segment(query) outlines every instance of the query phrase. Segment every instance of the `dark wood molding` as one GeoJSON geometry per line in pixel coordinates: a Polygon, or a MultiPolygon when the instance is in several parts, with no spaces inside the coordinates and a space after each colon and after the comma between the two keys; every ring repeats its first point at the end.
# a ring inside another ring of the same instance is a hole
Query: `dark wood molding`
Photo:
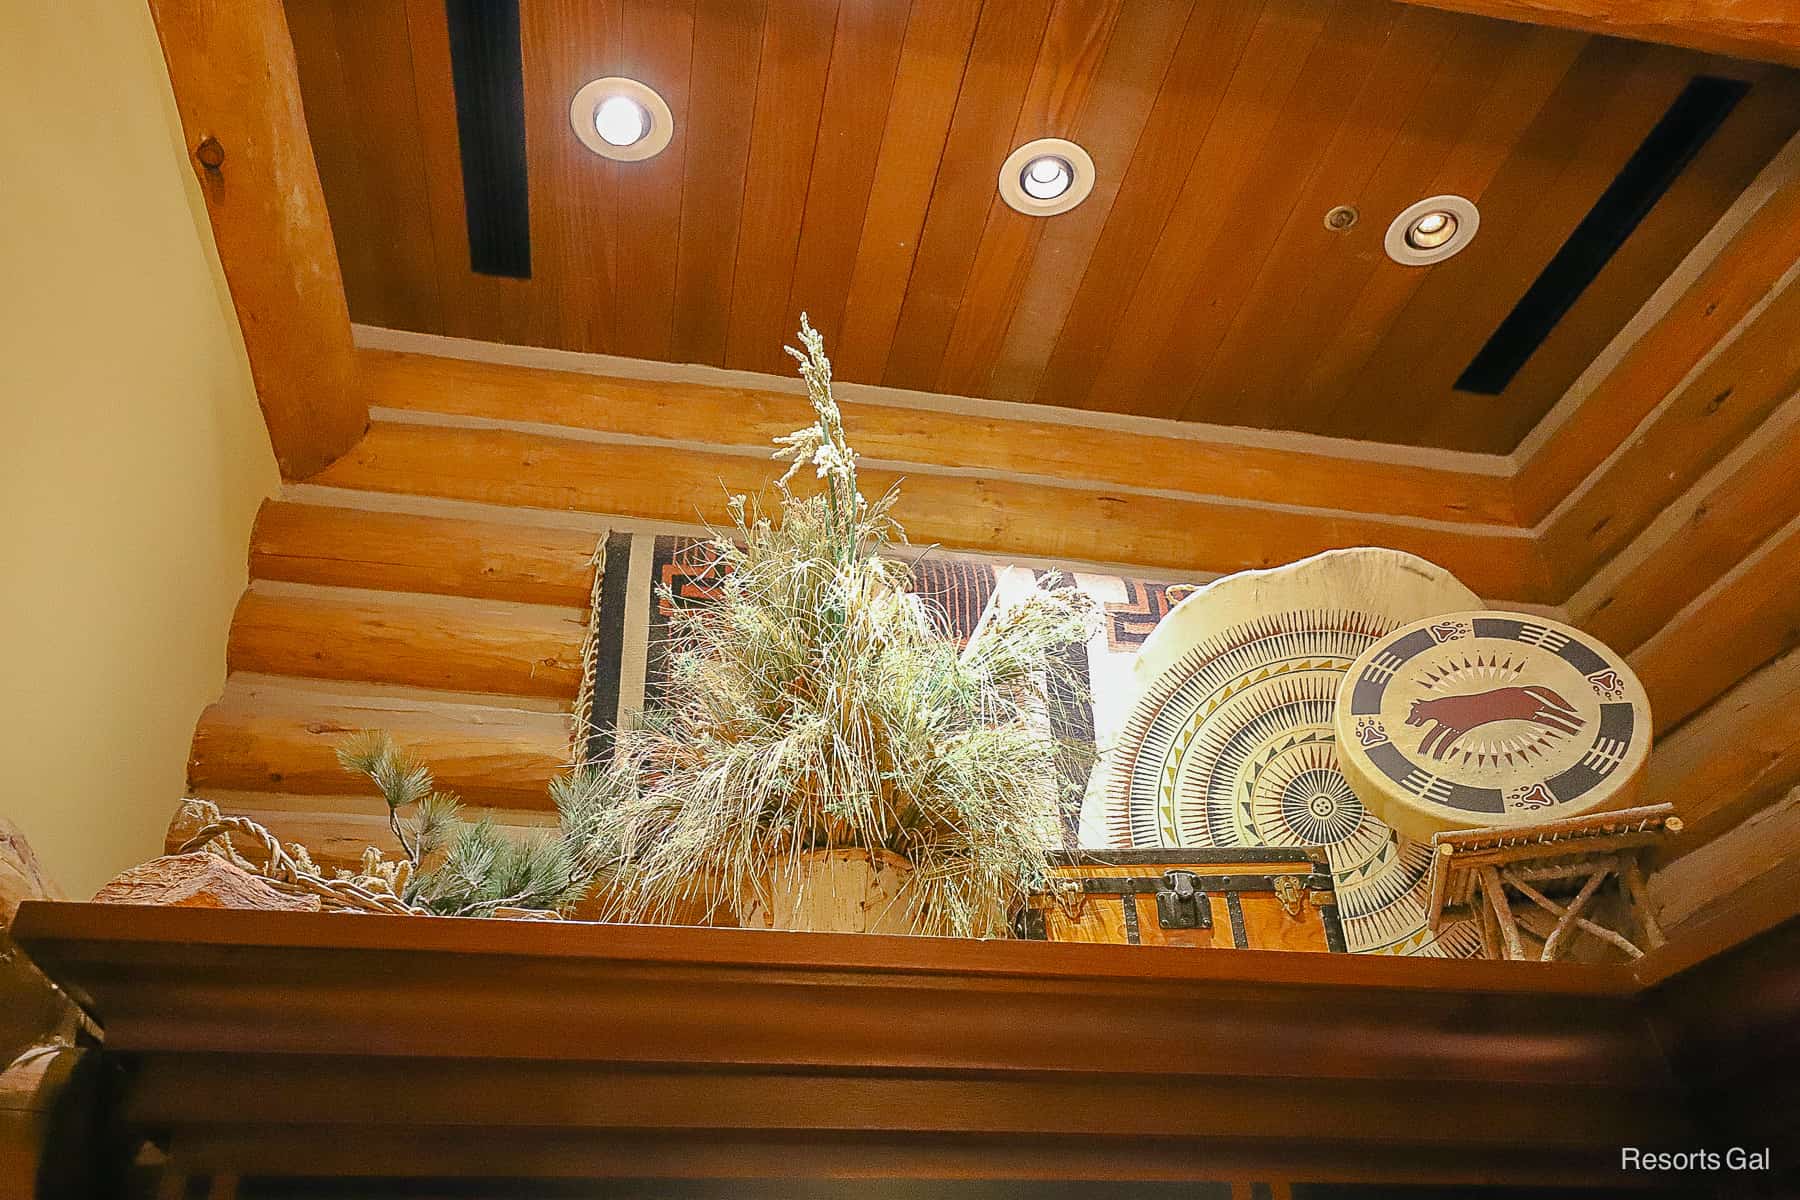
{"type": "Polygon", "coordinates": [[[14,930],[21,946],[104,1023],[107,1049],[132,1067],[126,1112],[139,1127],[170,1135],[183,1159],[206,1170],[530,1174],[628,1173],[772,1175],[850,1170],[849,1161],[961,1176],[1198,1179],[1300,1168],[1308,1178],[1613,1182],[1618,1144],[1677,1144],[1693,1132],[1636,995],[1639,985],[1626,968],[816,934],[664,927],[467,921],[29,903],[14,930]]]}

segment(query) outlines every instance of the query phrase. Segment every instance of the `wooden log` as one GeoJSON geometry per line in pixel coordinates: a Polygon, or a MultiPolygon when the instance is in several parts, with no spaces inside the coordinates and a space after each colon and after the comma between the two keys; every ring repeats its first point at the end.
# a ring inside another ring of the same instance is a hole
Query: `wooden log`
{"type": "Polygon", "coordinates": [[[1791,282],[1718,356],[1691,378],[1599,469],[1584,488],[1550,518],[1540,538],[1550,566],[1571,592],[1591,575],[1595,567],[1623,549],[1664,511],[1671,497],[1689,489],[1800,389],[1800,340],[1793,333],[1800,325],[1800,283],[1791,282]]]}
{"type": "MultiPolygon", "coordinates": [[[[1040,420],[881,403],[882,389],[840,385],[845,424],[858,451],[870,459],[907,464],[911,475],[946,469],[1081,483],[1127,485],[1194,494],[1450,521],[1515,525],[1508,474],[1458,466],[1476,456],[1447,456],[1443,467],[1350,452],[1332,454],[1325,439],[1310,439],[1290,447],[1197,434],[1190,437],[1063,422],[1052,409],[1040,420]]],[[[371,405],[405,411],[564,426],[600,434],[727,447],[762,454],[774,439],[812,421],[804,396],[785,391],[671,380],[646,380],[365,348],[358,350],[359,368],[371,405]]]]}
{"type": "MultiPolygon", "coordinates": [[[[1735,892],[1753,887],[1765,875],[1793,879],[1800,864],[1800,787],[1703,847],[1661,867],[1650,876],[1647,885],[1654,915],[1675,942],[1682,938],[1682,925],[1704,919],[1709,909],[1727,906],[1735,892]]],[[[1789,888],[1787,903],[1789,913],[1800,909],[1800,894],[1789,888]]]]}
{"type": "Polygon", "coordinates": [[[1572,494],[1711,351],[1765,301],[1800,253],[1800,158],[1791,147],[1745,196],[1762,202],[1726,246],[1570,414],[1535,451],[1525,455],[1514,482],[1520,525],[1535,525],[1572,494]]]}
{"type": "Polygon", "coordinates": [[[1763,665],[1800,643],[1800,526],[1797,516],[1784,529],[1731,569],[1628,657],[1650,696],[1658,719],[1670,728],[1677,725],[1763,665]]]}
{"type": "Polygon", "coordinates": [[[368,409],[356,387],[349,321],[339,264],[302,108],[295,60],[281,0],[150,0],[186,141],[195,166],[276,457],[285,478],[306,478],[339,456],[362,435],[368,409]]]}
{"type": "Polygon", "coordinates": [[[350,735],[362,730],[386,730],[400,746],[432,769],[439,787],[458,793],[468,805],[534,809],[549,808],[548,782],[567,769],[571,755],[571,721],[566,715],[495,706],[384,695],[326,694],[233,676],[219,701],[204,710],[194,735],[188,767],[189,789],[199,795],[217,789],[335,796],[355,791],[362,783],[337,765],[336,750],[350,735]]]}
{"type": "Polygon", "coordinates": [[[602,536],[591,532],[528,524],[426,516],[270,500],[261,507],[250,541],[250,577],[382,590],[417,592],[586,608],[591,600],[594,572],[593,556],[602,536]]]}
{"type": "Polygon", "coordinates": [[[1684,47],[1734,57],[1800,66],[1800,21],[1788,0],[1686,0],[1676,4],[1666,0],[1404,0],[1410,4],[1449,11],[1684,47]]]}
{"type": "Polygon", "coordinates": [[[93,896],[94,903],[188,907],[257,909],[273,911],[322,911],[319,897],[312,895],[289,895],[274,888],[245,869],[208,850],[187,853],[162,856],[132,867],[109,881],[93,896]]]}
{"type": "Polygon", "coordinates": [[[1683,833],[1656,856],[1659,860],[1692,853],[1779,798],[1800,781],[1800,706],[1793,702],[1800,690],[1800,649],[1764,666],[1689,720],[1654,751],[1639,803],[1673,803],[1684,824],[1683,833]]]}
{"type": "Polygon", "coordinates": [[[232,670],[572,701],[579,689],[584,621],[578,610],[516,605],[495,601],[336,592],[286,591],[255,584],[239,602],[228,636],[228,664],[232,670]]]}
{"type": "Polygon", "coordinates": [[[1571,618],[1615,646],[1628,649],[1640,645],[1722,577],[1759,553],[1759,549],[1800,514],[1800,489],[1793,467],[1800,459],[1800,395],[1790,400],[1749,440],[1685,494],[1666,505],[1654,523],[1568,602],[1571,618]]]}
{"type": "MultiPolygon", "coordinates": [[[[897,514],[915,543],[940,543],[948,548],[1080,562],[1217,573],[1285,564],[1329,548],[1377,545],[1406,550],[1444,566],[1484,596],[1528,602],[1545,600],[1550,590],[1531,538],[1522,531],[1205,501],[948,475],[906,475],[897,514]]],[[[609,445],[502,429],[430,426],[377,421],[358,447],[315,479],[319,485],[682,522],[725,521],[729,493],[766,491],[780,471],[764,457],[634,445],[609,445]]],[[[860,473],[864,494],[877,495],[903,478],[895,472],[869,469],[860,473]]]]}

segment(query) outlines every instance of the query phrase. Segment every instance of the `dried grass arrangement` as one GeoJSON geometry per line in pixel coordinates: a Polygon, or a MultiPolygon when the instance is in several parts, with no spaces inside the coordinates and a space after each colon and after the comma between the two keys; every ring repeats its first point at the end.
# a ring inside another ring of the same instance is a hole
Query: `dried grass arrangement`
{"type": "Polygon", "coordinates": [[[775,458],[789,462],[774,511],[741,496],[731,502],[733,525],[710,540],[709,578],[719,598],[699,609],[673,609],[665,702],[618,736],[605,781],[588,784],[612,797],[605,824],[617,859],[611,871],[617,915],[653,921],[721,904],[741,917],[766,903],[772,889],[806,887],[805,855],[850,847],[897,854],[913,866],[905,896],[912,929],[948,936],[1004,936],[1010,914],[1043,879],[1047,854],[1061,846],[1059,811],[1067,778],[1085,778],[1085,765],[1066,761],[1085,752],[1056,740],[1047,717],[1046,681],[1067,670],[1062,650],[1091,636],[1097,618],[1088,599],[1049,578],[1020,601],[988,614],[965,648],[950,636],[941,610],[908,589],[907,543],[891,515],[897,488],[871,503],[858,489],[857,457],[847,442],[821,337],[802,316],[798,359],[816,423],[779,440],[775,458]],[[818,486],[795,483],[809,466],[818,486]]]}

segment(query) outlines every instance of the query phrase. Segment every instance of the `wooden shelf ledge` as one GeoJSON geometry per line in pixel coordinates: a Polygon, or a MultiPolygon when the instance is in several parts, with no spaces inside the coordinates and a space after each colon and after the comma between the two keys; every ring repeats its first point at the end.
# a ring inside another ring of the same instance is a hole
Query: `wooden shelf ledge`
{"type": "MultiPolygon", "coordinates": [[[[131,1062],[126,1117],[218,1170],[271,1170],[280,1146],[333,1144],[322,1171],[457,1174],[456,1134],[470,1147],[467,1169],[489,1174],[600,1171],[623,1140],[764,1147],[767,1173],[813,1170],[792,1148],[859,1138],[877,1147],[916,1146],[975,1175],[1037,1153],[1035,1171],[1103,1169],[1116,1178],[1179,1177],[1184,1157],[1201,1179],[1219,1163],[1310,1163],[1327,1177],[1406,1178],[1450,1158],[1493,1179],[1609,1171],[1617,1144],[1676,1144],[1691,1132],[1628,969],[1605,967],[788,933],[743,930],[141,908],[33,901],[21,909],[14,938],[102,1024],[107,1050],[131,1062]]],[[[672,1170],[713,1160],[665,1153],[654,1160],[672,1170]]]]}

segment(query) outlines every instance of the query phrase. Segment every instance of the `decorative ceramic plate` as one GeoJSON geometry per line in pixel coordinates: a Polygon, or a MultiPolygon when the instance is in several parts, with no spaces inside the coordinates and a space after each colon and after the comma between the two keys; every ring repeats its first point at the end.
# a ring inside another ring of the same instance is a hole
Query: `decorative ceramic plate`
{"type": "Polygon", "coordinates": [[[1534,615],[1472,610],[1415,621],[1382,637],[1360,655],[1345,680],[1335,709],[1342,770],[1359,797],[1397,831],[1421,840],[1445,830],[1535,823],[1623,805],[1636,790],[1651,746],[1651,720],[1646,692],[1620,656],[1583,632],[1534,615]]]}
{"type": "Polygon", "coordinates": [[[1414,556],[1385,549],[1331,551],[1282,568],[1236,574],[1214,582],[1178,604],[1146,640],[1132,669],[1138,694],[1116,742],[1106,751],[1105,826],[1110,847],[1322,845],[1330,859],[1349,950],[1459,955],[1475,953],[1480,941],[1473,926],[1451,925],[1434,937],[1425,927],[1424,884],[1429,849],[1398,838],[1366,808],[1340,772],[1333,715],[1339,684],[1357,656],[1389,631],[1429,614],[1465,610],[1480,601],[1448,572],[1414,556]]]}

